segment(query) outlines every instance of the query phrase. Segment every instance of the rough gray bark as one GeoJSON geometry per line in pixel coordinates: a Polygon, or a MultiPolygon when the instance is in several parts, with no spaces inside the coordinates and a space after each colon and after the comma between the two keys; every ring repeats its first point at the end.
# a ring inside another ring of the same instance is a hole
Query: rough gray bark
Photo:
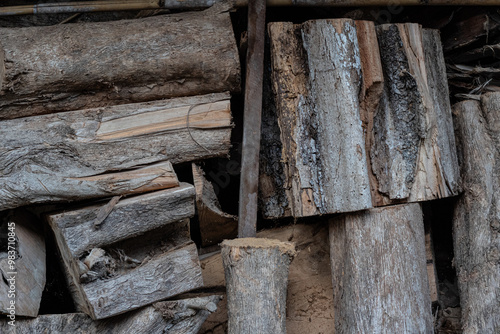
{"type": "Polygon", "coordinates": [[[460,164],[463,180],[464,193],[456,203],[453,222],[455,263],[458,279],[462,312],[462,321],[464,333],[495,333],[500,331],[500,315],[497,311],[500,307],[500,231],[499,217],[500,199],[498,192],[500,182],[500,93],[490,93],[482,96],[481,101],[465,101],[454,105],[454,112],[457,140],[459,144],[460,164]]]}
{"type": "Polygon", "coordinates": [[[371,207],[371,201],[362,126],[361,126],[358,95],[361,78],[361,66],[355,26],[352,20],[323,20],[311,21],[295,26],[291,23],[271,23],[269,27],[273,73],[273,87],[276,98],[286,177],[285,190],[287,194],[291,214],[296,217],[359,210],[371,207]]]}
{"type": "Polygon", "coordinates": [[[225,91],[240,91],[240,72],[239,59],[229,14],[225,12],[206,11],[157,16],[149,18],[110,22],[58,25],[45,27],[5,28],[0,29],[0,55],[0,68],[4,69],[0,75],[0,120],[47,113],[106,106],[112,104],[120,104],[155,100],[168,97],[196,95],[225,91]]]}
{"type": "Polygon", "coordinates": [[[78,258],[91,249],[103,247],[128,238],[139,236],[146,232],[186,218],[193,217],[195,212],[194,204],[195,192],[193,185],[182,183],[178,187],[150,193],[120,200],[98,228],[94,227],[94,222],[104,203],[89,206],[79,209],[49,214],[47,219],[55,234],[62,236],[70,252],[78,258]]]}
{"type": "Polygon", "coordinates": [[[28,204],[52,201],[71,200],[128,193],[153,182],[161,176],[165,187],[177,185],[176,177],[169,163],[143,174],[139,172],[132,177],[125,177],[125,184],[101,180],[107,176],[113,178],[113,171],[141,167],[146,164],[169,161],[177,163],[204,158],[226,155],[230,150],[231,118],[229,96],[226,92],[200,96],[91,109],[31,117],[0,122],[0,131],[3,135],[0,152],[0,210],[28,204]]]}
{"type": "Polygon", "coordinates": [[[166,191],[162,194],[149,194],[126,200],[116,205],[116,213],[111,213],[100,229],[92,231],[98,208],[94,207],[64,214],[49,215],[47,218],[54,231],[58,247],[64,263],[68,283],[78,310],[87,313],[94,319],[111,317],[201,286],[203,284],[196,246],[190,241],[189,228],[189,219],[172,222],[175,216],[184,217],[192,215],[194,210],[194,190],[191,185],[184,189],[166,191]],[[174,212],[168,212],[169,205],[174,212]],[[80,227],[86,227],[86,232],[80,227]],[[183,206],[182,210],[176,206],[183,206]]]}
{"type": "Polygon", "coordinates": [[[374,117],[373,135],[374,139],[371,151],[371,163],[377,190],[382,197],[377,206],[401,202],[414,202],[452,196],[458,194],[458,173],[456,157],[453,153],[453,141],[450,137],[452,124],[450,108],[448,102],[448,93],[442,53],[437,44],[438,35],[430,33],[424,44],[420,25],[415,24],[380,25],[377,29],[385,80],[385,87],[379,107],[374,117]],[[434,72],[429,77],[428,71],[434,72]]]}
{"type": "Polygon", "coordinates": [[[196,188],[196,203],[202,247],[204,247],[220,243],[225,239],[236,238],[238,229],[238,217],[233,215],[228,214],[222,211],[214,190],[212,184],[205,178],[204,173],[200,166],[193,163],[192,168],[195,190],[196,188]]]}
{"type": "Polygon", "coordinates": [[[7,213],[0,220],[0,313],[5,314],[10,314],[10,301],[15,300],[15,316],[22,316],[37,317],[42,296],[46,281],[46,264],[45,241],[40,224],[36,217],[29,213],[21,210],[17,210],[7,213]],[[14,264],[9,263],[9,256],[15,255],[14,264]],[[9,233],[13,233],[15,241],[9,239],[9,233]],[[11,298],[11,293],[15,293],[15,298],[11,298]],[[15,279],[9,282],[10,277],[15,279]],[[15,289],[10,289],[12,285],[15,289]],[[9,253],[12,251],[16,253],[9,253]]]}
{"type": "Polygon", "coordinates": [[[214,294],[214,296],[202,297],[170,301],[159,302],[147,307],[126,314],[103,320],[95,321],[85,314],[81,313],[66,314],[42,315],[35,319],[25,320],[16,320],[16,328],[11,327],[4,320],[0,321],[0,329],[1,333],[34,334],[42,334],[46,333],[57,334],[77,333],[82,334],[127,334],[132,332],[139,334],[197,334],[201,326],[210,313],[214,312],[221,297],[214,294]]]}
{"type": "Polygon", "coordinates": [[[357,213],[346,214],[332,219],[330,223],[330,249],[334,295],[335,333],[434,333],[428,280],[426,268],[425,239],[422,211],[419,204],[400,205],[373,209],[357,213]]]}
{"type": "Polygon", "coordinates": [[[277,240],[252,238],[242,238],[233,240],[226,240],[221,245],[221,250],[226,282],[228,309],[228,333],[232,334],[257,333],[286,333],[286,297],[289,265],[295,255],[295,244],[288,242],[281,242],[277,240]]]}

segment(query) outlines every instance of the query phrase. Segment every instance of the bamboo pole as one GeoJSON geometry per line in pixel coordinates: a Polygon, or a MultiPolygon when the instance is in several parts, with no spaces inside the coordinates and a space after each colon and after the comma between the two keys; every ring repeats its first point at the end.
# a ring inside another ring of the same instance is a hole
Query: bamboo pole
{"type": "MultiPolygon", "coordinates": [[[[49,3],[34,5],[10,6],[0,7],[0,16],[43,14],[96,12],[105,11],[134,10],[157,9],[161,8],[168,9],[182,9],[205,8],[223,0],[140,0],[118,1],[88,1],[49,3]]],[[[426,1],[418,0],[315,0],[267,0],[267,6],[328,6],[332,7],[353,6],[415,6],[420,5],[433,6],[438,5],[461,6],[491,6],[498,5],[498,0],[428,0],[426,1]]],[[[244,7],[248,5],[248,0],[234,0],[235,7],[244,7]]]]}

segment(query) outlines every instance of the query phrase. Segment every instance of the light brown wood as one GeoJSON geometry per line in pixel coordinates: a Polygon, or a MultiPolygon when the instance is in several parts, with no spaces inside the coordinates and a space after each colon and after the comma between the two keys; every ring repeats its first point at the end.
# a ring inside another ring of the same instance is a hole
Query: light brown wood
{"type": "Polygon", "coordinates": [[[118,202],[104,222],[96,230],[93,224],[103,204],[72,211],[48,215],[47,219],[54,232],[59,250],[63,259],[68,283],[78,310],[86,313],[94,319],[108,318],[198,287],[203,284],[196,246],[190,239],[188,218],[194,214],[194,187],[181,183],[181,187],[135,197],[118,202]]]}
{"type": "Polygon", "coordinates": [[[162,99],[168,97],[187,96],[226,91],[238,92],[240,88],[240,70],[238,53],[228,11],[211,10],[204,12],[190,12],[131,20],[21,28],[0,28],[1,53],[5,56],[0,66],[4,69],[0,89],[0,120],[56,112],[162,99]]]}
{"type": "Polygon", "coordinates": [[[500,185],[499,161],[500,137],[500,93],[489,93],[482,96],[480,101],[466,101],[456,104],[453,110],[455,118],[457,141],[459,143],[464,192],[456,204],[453,220],[454,260],[457,272],[460,295],[460,305],[462,309],[462,322],[464,333],[494,333],[500,331],[500,316],[497,311],[500,307],[499,290],[500,292],[500,226],[498,218],[500,206],[498,192],[500,185]]]}
{"type": "Polygon", "coordinates": [[[17,210],[4,213],[4,217],[0,217],[0,239],[5,250],[0,251],[0,275],[4,279],[0,279],[0,313],[10,315],[12,308],[11,301],[15,302],[13,311],[14,319],[8,318],[3,320],[16,320],[18,316],[37,317],[46,281],[46,263],[45,240],[41,223],[36,217],[26,211],[17,210]],[[13,263],[8,260],[13,260],[13,263]]]}
{"type": "Polygon", "coordinates": [[[232,127],[229,96],[226,92],[193,97],[180,98],[144,103],[114,106],[31,117],[0,122],[0,132],[4,135],[0,147],[0,169],[4,172],[0,177],[0,210],[35,203],[109,196],[177,186],[177,179],[169,162],[176,163],[229,154],[232,127]],[[162,164],[148,167],[142,166],[158,162],[162,164]],[[118,170],[123,172],[112,173],[118,170]],[[140,167],[147,169],[134,169],[140,167]]]}
{"type": "Polygon", "coordinates": [[[0,332],[7,334],[13,333],[22,334],[34,334],[49,333],[60,334],[69,333],[92,334],[127,334],[132,331],[138,334],[172,333],[179,334],[197,334],[208,315],[217,307],[220,297],[216,295],[211,296],[185,299],[174,301],[159,302],[150,306],[108,319],[95,321],[85,314],[81,313],[42,315],[34,319],[22,319],[16,320],[16,327],[11,327],[4,321],[0,322],[0,332]]]}
{"type": "Polygon", "coordinates": [[[424,225],[420,204],[415,203],[372,209],[357,213],[345,214],[330,220],[330,253],[334,293],[335,333],[434,333],[428,280],[426,266],[424,225]]]}
{"type": "Polygon", "coordinates": [[[196,204],[198,216],[200,235],[201,233],[201,245],[204,247],[220,243],[225,239],[232,239],[237,236],[238,226],[238,220],[237,216],[231,215],[224,212],[221,209],[212,184],[205,178],[204,173],[200,166],[193,163],[192,168],[195,190],[196,188],[196,204]]]}
{"type": "Polygon", "coordinates": [[[432,236],[432,230],[430,226],[425,226],[425,246],[426,256],[427,274],[429,282],[430,299],[432,303],[439,302],[438,285],[438,279],[435,262],[435,258],[433,242],[432,236]]]}

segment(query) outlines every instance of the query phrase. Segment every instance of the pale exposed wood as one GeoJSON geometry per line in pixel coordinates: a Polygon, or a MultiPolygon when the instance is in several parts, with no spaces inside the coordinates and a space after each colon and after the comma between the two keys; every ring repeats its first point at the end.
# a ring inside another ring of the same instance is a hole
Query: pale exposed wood
{"type": "Polygon", "coordinates": [[[242,238],[233,240],[225,240],[221,245],[221,251],[225,274],[228,306],[228,334],[261,333],[286,333],[286,294],[288,278],[289,265],[296,253],[294,244],[289,242],[281,242],[277,240],[257,238],[242,238]]]}
{"type": "Polygon", "coordinates": [[[500,307],[500,231],[499,216],[500,198],[497,193],[500,186],[500,155],[500,93],[490,93],[482,96],[481,101],[466,101],[458,103],[454,107],[457,141],[459,145],[461,171],[463,176],[464,193],[456,204],[453,221],[455,266],[457,270],[464,333],[494,333],[500,331],[500,316],[497,311],[500,307]]]}
{"type": "Polygon", "coordinates": [[[107,196],[176,186],[177,181],[171,165],[165,161],[176,163],[210,157],[227,155],[230,147],[231,117],[228,93],[221,93],[194,97],[181,98],[144,103],[115,106],[31,117],[0,122],[0,131],[3,135],[0,150],[0,210],[33,203],[107,196]],[[164,162],[156,167],[113,174],[112,171],[128,169],[156,162],[164,162]]]}
{"type": "Polygon", "coordinates": [[[37,317],[42,296],[46,281],[46,265],[45,240],[40,223],[36,217],[25,211],[17,210],[7,213],[4,217],[0,217],[0,241],[2,244],[2,251],[0,251],[0,301],[0,313],[5,314],[10,314],[10,301],[15,300],[15,316],[22,316],[37,317]],[[15,251],[14,268],[9,264],[9,255],[13,255],[8,251],[15,251]],[[13,232],[15,242],[10,243],[8,237],[8,232],[13,232]],[[14,229],[9,229],[9,227],[14,227],[14,229]],[[11,298],[13,293],[15,297],[11,298]]]}
{"type": "Polygon", "coordinates": [[[433,237],[431,226],[425,226],[425,248],[426,256],[427,274],[429,282],[429,286],[430,298],[431,302],[434,303],[439,301],[438,288],[438,279],[435,262],[435,258],[433,242],[432,235],[433,237]]]}
{"type": "Polygon", "coordinates": [[[194,187],[181,183],[181,187],[135,197],[118,202],[114,209],[103,223],[100,229],[94,229],[93,223],[101,207],[95,206],[73,211],[50,215],[47,218],[55,234],[59,250],[64,262],[68,283],[78,310],[87,313],[94,319],[101,319],[120,314],[165,298],[202,286],[202,280],[196,247],[189,238],[189,219],[182,219],[194,215],[194,187]]]}
{"type": "Polygon", "coordinates": [[[10,333],[25,334],[42,334],[46,333],[57,334],[77,333],[82,334],[128,334],[132,332],[139,334],[158,334],[162,333],[181,334],[197,334],[201,326],[209,314],[214,311],[220,299],[216,294],[212,296],[186,299],[174,301],[159,302],[147,307],[108,319],[95,321],[85,314],[81,313],[42,315],[35,319],[26,320],[22,319],[16,320],[16,328],[9,327],[3,319],[0,323],[0,331],[6,334],[10,333]],[[171,313],[161,312],[167,308],[171,313]]]}
{"type": "Polygon", "coordinates": [[[320,214],[360,210],[371,207],[371,201],[363,134],[360,118],[360,110],[358,94],[361,82],[361,62],[355,26],[350,19],[309,21],[299,26],[294,26],[290,23],[274,23],[269,26],[273,72],[273,87],[276,97],[278,116],[283,146],[283,158],[287,180],[285,184],[290,210],[284,210],[297,217],[320,214]]]}
{"type": "MultiPolygon", "coordinates": [[[[284,242],[291,241],[296,244],[297,254],[290,265],[287,293],[287,304],[286,329],[288,334],[318,333],[333,334],[333,293],[329,255],[328,226],[323,222],[312,224],[297,224],[290,226],[261,231],[256,234],[260,238],[276,239],[284,242]]],[[[221,255],[218,253],[201,260],[204,286],[211,289],[217,289],[225,286],[224,272],[221,255]]],[[[208,318],[200,333],[216,333],[227,324],[227,303],[221,302],[219,310],[208,318]]]]}
{"type": "Polygon", "coordinates": [[[194,215],[194,203],[195,191],[193,186],[182,182],[179,187],[154,192],[125,199],[119,201],[102,224],[99,229],[94,228],[93,224],[102,207],[107,204],[103,203],[70,211],[48,214],[47,219],[52,228],[63,237],[66,244],[71,253],[77,258],[90,249],[102,247],[129,238],[141,235],[146,232],[194,215]]]}
{"type": "Polygon", "coordinates": [[[156,100],[168,97],[197,95],[215,92],[228,91],[237,92],[240,88],[240,70],[238,53],[228,12],[209,11],[205,12],[191,12],[140,19],[105,22],[21,28],[0,28],[1,50],[5,57],[0,67],[5,67],[0,93],[0,119],[14,118],[47,113],[105,106],[109,105],[156,100]]]}
{"type": "Polygon", "coordinates": [[[458,193],[458,174],[456,156],[453,152],[453,140],[450,136],[452,124],[446,84],[446,77],[444,71],[444,60],[439,45],[438,35],[430,32],[424,46],[420,25],[415,24],[381,25],[377,29],[385,80],[384,92],[374,119],[374,139],[370,154],[372,167],[376,180],[377,190],[383,199],[376,204],[379,206],[393,203],[422,201],[452,196],[458,193]],[[427,75],[428,71],[432,72],[432,76],[427,75]]]}
{"type": "Polygon", "coordinates": [[[236,216],[225,213],[221,209],[212,184],[205,178],[204,173],[200,166],[193,163],[192,168],[195,190],[196,188],[196,203],[202,246],[204,247],[220,243],[225,239],[231,239],[237,237],[238,225],[238,220],[236,216]]]}
{"type": "Polygon", "coordinates": [[[330,223],[330,250],[334,293],[335,333],[434,333],[433,327],[429,289],[426,267],[424,226],[420,205],[415,203],[373,209],[357,213],[346,214],[332,219],[330,223]]]}

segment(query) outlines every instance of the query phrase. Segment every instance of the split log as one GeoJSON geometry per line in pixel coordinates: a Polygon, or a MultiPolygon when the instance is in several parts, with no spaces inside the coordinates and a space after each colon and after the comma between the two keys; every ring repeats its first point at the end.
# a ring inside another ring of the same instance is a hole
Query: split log
{"type": "Polygon", "coordinates": [[[422,28],[416,24],[381,25],[377,29],[385,80],[385,85],[382,98],[373,120],[374,124],[373,129],[374,139],[370,154],[372,170],[377,184],[376,189],[382,199],[376,206],[406,202],[424,201],[457,195],[459,191],[458,180],[458,165],[452,132],[452,123],[444,61],[437,32],[429,31],[422,36],[422,28]]]}
{"type": "Polygon", "coordinates": [[[0,255],[0,274],[3,278],[0,282],[0,313],[14,316],[14,318],[8,318],[9,322],[19,316],[37,317],[46,280],[46,266],[45,241],[40,224],[36,217],[25,211],[17,210],[6,214],[0,222],[0,242],[1,246],[0,255]]]}
{"type": "MultiPolygon", "coordinates": [[[[260,238],[276,239],[284,242],[291,241],[296,244],[297,253],[289,268],[289,273],[287,293],[286,320],[286,329],[288,334],[319,333],[333,333],[333,293],[329,254],[328,225],[323,222],[312,224],[296,224],[289,226],[260,231],[256,234],[260,238]]],[[[200,260],[202,268],[204,287],[211,290],[225,287],[225,280],[221,254],[217,253],[200,260]]],[[[227,328],[227,307],[224,301],[219,304],[219,310],[208,317],[200,333],[216,333],[221,328],[227,328]]]]}
{"type": "Polygon", "coordinates": [[[334,297],[335,333],[434,333],[425,256],[425,242],[423,218],[420,204],[414,203],[368,210],[358,213],[346,214],[332,219],[330,223],[330,243],[334,297]]]}
{"type": "Polygon", "coordinates": [[[289,265],[295,254],[295,247],[293,243],[269,239],[245,238],[227,240],[222,243],[222,256],[227,287],[228,317],[228,333],[232,334],[241,333],[286,333],[286,296],[289,265]]]}
{"type": "Polygon", "coordinates": [[[194,190],[192,186],[181,183],[181,187],[135,197],[118,202],[107,218],[97,230],[93,225],[102,207],[94,206],[73,211],[47,215],[49,223],[54,231],[59,250],[64,262],[68,283],[78,310],[87,313],[94,319],[101,319],[116,315],[201,286],[202,280],[196,246],[190,241],[189,226],[189,219],[194,213],[194,190]]]}
{"type": "Polygon", "coordinates": [[[1,333],[34,334],[50,333],[59,334],[70,333],[93,334],[124,334],[132,332],[139,334],[163,333],[182,334],[197,334],[201,326],[210,313],[214,312],[221,297],[214,295],[205,297],[159,302],[147,307],[108,319],[95,321],[83,313],[42,315],[35,319],[25,320],[16,320],[15,327],[11,327],[4,321],[0,321],[0,329],[1,333]]]}
{"type": "MultiPolygon", "coordinates": [[[[284,176],[283,187],[287,201],[275,196],[277,185],[267,181],[261,192],[261,205],[267,219],[290,215],[297,217],[331,213],[356,211],[377,206],[429,200],[457,195],[459,191],[458,170],[444,61],[438,32],[424,31],[417,24],[383,25],[376,30],[372,22],[341,19],[309,21],[299,26],[284,22],[271,23],[269,27],[273,83],[282,148],[280,162],[284,176]]],[[[272,178],[280,180],[283,175],[276,175],[279,168],[262,168],[265,180],[272,178]]]]}
{"type": "Polygon", "coordinates": [[[240,88],[240,70],[238,52],[228,12],[207,11],[203,12],[191,12],[133,20],[21,28],[0,28],[0,119],[6,119],[86,108],[101,107],[111,105],[156,100],[168,97],[187,96],[226,91],[238,92],[240,88]]]}
{"type": "Polygon", "coordinates": [[[196,188],[196,205],[198,214],[199,228],[201,236],[201,245],[204,247],[220,243],[226,239],[231,239],[237,237],[238,227],[238,217],[225,213],[221,209],[212,184],[205,178],[204,173],[200,166],[193,163],[192,168],[195,190],[196,188]]]}
{"type": "Polygon", "coordinates": [[[177,186],[177,179],[169,162],[176,163],[228,154],[230,147],[231,119],[229,95],[220,93],[201,96],[92,109],[31,117],[0,122],[0,132],[4,135],[0,147],[0,210],[35,203],[54,201],[63,201],[123,194],[177,186]],[[110,173],[119,170],[131,169],[158,162],[163,164],[128,172],[110,173]]]}
{"type": "Polygon", "coordinates": [[[500,316],[497,311],[500,307],[500,227],[499,218],[500,198],[498,194],[500,183],[500,93],[490,93],[482,96],[481,101],[465,101],[454,105],[454,113],[461,160],[464,194],[456,203],[453,221],[455,264],[457,272],[462,312],[462,321],[464,333],[491,333],[500,331],[500,316]]]}

